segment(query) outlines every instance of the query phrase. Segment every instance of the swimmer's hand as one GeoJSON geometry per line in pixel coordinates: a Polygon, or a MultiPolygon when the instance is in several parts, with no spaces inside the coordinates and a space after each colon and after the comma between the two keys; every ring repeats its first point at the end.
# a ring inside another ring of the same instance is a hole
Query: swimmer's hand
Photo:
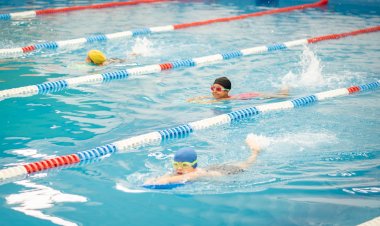
{"type": "Polygon", "coordinates": [[[252,134],[248,134],[245,141],[248,146],[254,151],[257,151],[257,153],[260,149],[260,147],[256,141],[256,135],[252,134]]]}
{"type": "Polygon", "coordinates": [[[252,133],[251,133],[247,135],[246,140],[247,145],[252,149],[257,150],[259,150],[268,147],[270,143],[269,139],[267,137],[263,136],[256,135],[252,133]]]}

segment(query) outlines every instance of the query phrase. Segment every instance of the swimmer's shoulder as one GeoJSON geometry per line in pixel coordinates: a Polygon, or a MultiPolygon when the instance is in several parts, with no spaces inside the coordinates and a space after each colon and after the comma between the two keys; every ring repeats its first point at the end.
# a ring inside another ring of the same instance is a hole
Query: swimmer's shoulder
{"type": "Polygon", "coordinates": [[[226,175],[230,175],[239,173],[244,172],[244,171],[245,170],[238,166],[230,164],[223,164],[219,165],[213,165],[207,168],[208,172],[212,172],[215,175],[221,176],[226,175]]]}
{"type": "Polygon", "coordinates": [[[232,95],[231,94],[230,99],[241,100],[245,100],[257,98],[261,98],[262,97],[262,93],[256,92],[245,92],[247,93],[243,93],[232,95]]]}

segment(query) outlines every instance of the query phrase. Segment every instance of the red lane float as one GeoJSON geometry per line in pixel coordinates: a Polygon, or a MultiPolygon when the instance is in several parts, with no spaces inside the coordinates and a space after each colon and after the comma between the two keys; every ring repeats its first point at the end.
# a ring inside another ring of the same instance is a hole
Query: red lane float
{"type": "Polygon", "coordinates": [[[342,33],[336,34],[332,34],[321,36],[316,37],[308,39],[308,43],[314,43],[322,41],[334,39],[338,39],[349,36],[353,36],[362,34],[367,33],[375,32],[380,31],[380,26],[376,26],[368,28],[353,31],[349,32],[342,33]]]}
{"type": "Polygon", "coordinates": [[[321,1],[314,3],[288,7],[271,10],[247,14],[236,16],[208,20],[195,22],[173,25],[175,30],[176,29],[182,29],[190,27],[200,26],[208,24],[223,22],[228,22],[230,21],[243,19],[251,17],[256,17],[266,15],[281,13],[286,12],[303,9],[307,8],[311,8],[323,6],[327,4],[329,0],[321,0],[321,1]]]}
{"type": "Polygon", "coordinates": [[[137,0],[135,1],[121,2],[117,2],[103,3],[90,5],[78,6],[67,7],[59,8],[52,8],[40,10],[36,10],[36,14],[39,15],[49,14],[65,12],[81,10],[88,9],[97,9],[115,7],[123,6],[134,5],[145,3],[152,3],[168,1],[170,0],[137,0]]]}
{"type": "Polygon", "coordinates": [[[54,168],[65,165],[69,165],[80,162],[78,155],[74,154],[70,154],[72,155],[61,156],[49,159],[44,160],[37,162],[31,163],[24,165],[25,168],[29,174],[32,173],[52,168],[54,168]]]}
{"type": "Polygon", "coordinates": [[[118,2],[113,2],[96,4],[79,6],[74,6],[58,8],[51,8],[39,10],[31,11],[16,12],[14,13],[0,14],[0,19],[6,20],[13,19],[20,19],[36,17],[38,15],[52,14],[59,13],[75,11],[89,9],[97,9],[115,7],[123,6],[127,6],[141,4],[146,3],[144,4],[162,2],[173,1],[171,0],[134,0],[136,1],[118,2]]]}

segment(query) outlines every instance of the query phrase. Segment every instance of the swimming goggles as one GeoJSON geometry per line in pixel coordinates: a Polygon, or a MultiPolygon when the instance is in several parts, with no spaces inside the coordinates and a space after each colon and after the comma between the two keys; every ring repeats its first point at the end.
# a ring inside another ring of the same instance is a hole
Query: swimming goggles
{"type": "Polygon", "coordinates": [[[181,162],[173,161],[173,167],[176,169],[180,167],[183,168],[189,168],[194,166],[197,162],[197,160],[196,160],[192,162],[181,162]]]}
{"type": "Polygon", "coordinates": [[[212,86],[210,87],[211,91],[215,91],[219,92],[223,91],[227,91],[230,89],[226,89],[222,87],[218,87],[212,86]]]}

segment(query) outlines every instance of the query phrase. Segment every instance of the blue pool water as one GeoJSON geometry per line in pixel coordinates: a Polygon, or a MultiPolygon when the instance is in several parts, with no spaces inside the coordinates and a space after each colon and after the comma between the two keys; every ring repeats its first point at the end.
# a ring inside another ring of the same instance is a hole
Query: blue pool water
{"type": "MultiPolygon", "coordinates": [[[[355,225],[380,216],[380,143],[379,90],[331,99],[302,108],[260,115],[250,120],[200,131],[185,139],[176,140],[159,145],[151,145],[79,165],[46,171],[0,185],[0,225],[145,225],[154,223],[160,225],[355,225]],[[246,172],[230,177],[199,181],[171,190],[143,190],[140,185],[148,178],[158,176],[171,169],[171,156],[180,147],[191,146],[198,150],[199,166],[244,160],[250,153],[243,140],[249,132],[263,136],[270,144],[259,155],[256,163],[246,172]]],[[[227,76],[231,79],[234,93],[253,91],[274,92],[288,84],[292,98],[329,90],[374,82],[380,79],[380,32],[338,39],[287,50],[261,54],[227,61],[209,66],[174,70],[149,75],[131,76],[127,79],[98,85],[86,85],[52,94],[10,99],[0,101],[0,169],[16,165],[74,153],[127,138],[230,112],[242,108],[279,101],[275,100],[249,100],[204,105],[185,102],[187,98],[209,94],[209,86],[216,77],[227,76]]],[[[228,51],[360,29],[380,24],[380,1],[348,1],[338,0],[331,2],[325,7],[216,24],[86,46],[75,51],[44,51],[13,59],[0,59],[0,90],[97,73],[222,53],[228,51]],[[82,65],[86,52],[93,48],[101,49],[110,57],[129,58],[128,63],[96,68],[82,65]]],[[[183,23],[314,2],[305,0],[279,1],[236,1],[183,1],[55,14],[24,20],[0,21],[0,48],[19,47],[41,42],[79,38],[99,33],[111,33],[139,28],[183,23]]],[[[63,1],[35,2],[31,5],[24,1],[0,2],[0,13],[4,13],[100,2],[83,0],[79,1],[63,1]]]]}

